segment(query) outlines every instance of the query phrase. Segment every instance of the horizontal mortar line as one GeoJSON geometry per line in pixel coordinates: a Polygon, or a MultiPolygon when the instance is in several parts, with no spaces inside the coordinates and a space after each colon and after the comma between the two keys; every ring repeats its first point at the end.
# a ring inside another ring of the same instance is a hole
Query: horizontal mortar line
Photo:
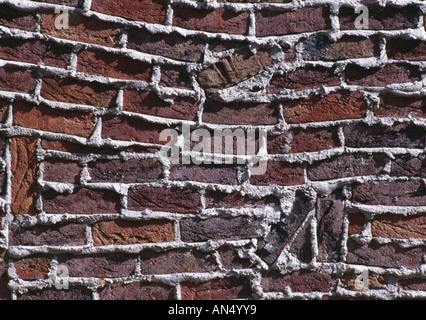
{"type": "Polygon", "coordinates": [[[418,156],[425,153],[424,149],[405,148],[399,147],[385,147],[357,148],[349,147],[345,146],[345,152],[352,153],[383,153],[395,155],[408,154],[414,155],[418,156]]]}
{"type": "Polygon", "coordinates": [[[413,216],[422,214],[426,214],[426,205],[417,205],[419,206],[411,205],[400,206],[396,205],[371,205],[361,204],[350,202],[348,202],[345,207],[348,211],[353,212],[365,212],[373,215],[388,214],[386,213],[404,216],[413,216]]]}
{"type": "Polygon", "coordinates": [[[346,268],[368,270],[373,273],[382,274],[389,274],[397,276],[404,276],[421,275],[421,274],[417,268],[408,268],[402,267],[398,268],[392,267],[385,267],[366,265],[362,265],[347,263],[345,261],[344,266],[345,264],[346,268]]]}
{"type": "Polygon", "coordinates": [[[198,122],[194,121],[181,119],[176,119],[157,116],[149,115],[150,114],[139,113],[127,111],[120,111],[116,113],[113,114],[118,116],[122,115],[136,119],[146,120],[147,121],[151,123],[161,124],[168,125],[180,125],[185,124],[191,126],[196,126],[198,122]]]}
{"type": "Polygon", "coordinates": [[[380,244],[386,245],[387,244],[396,244],[405,249],[421,246],[425,246],[426,244],[426,236],[423,238],[404,238],[406,239],[398,238],[392,238],[373,236],[372,239],[376,241],[380,244]]]}
{"type": "Polygon", "coordinates": [[[418,181],[420,182],[425,180],[419,177],[404,177],[392,176],[386,173],[379,173],[375,175],[367,175],[348,177],[344,177],[332,179],[324,180],[311,180],[312,185],[327,183],[333,184],[337,182],[344,183],[361,183],[374,181],[375,182],[401,182],[418,181]]]}

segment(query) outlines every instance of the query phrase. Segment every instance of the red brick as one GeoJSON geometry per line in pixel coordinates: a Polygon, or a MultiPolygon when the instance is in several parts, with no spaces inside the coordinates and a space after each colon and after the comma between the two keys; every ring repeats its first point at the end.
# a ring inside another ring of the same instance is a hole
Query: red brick
{"type": "Polygon", "coordinates": [[[193,88],[191,76],[190,75],[185,67],[167,66],[163,66],[161,69],[161,76],[159,84],[161,86],[174,88],[189,89],[193,88]]]}
{"type": "Polygon", "coordinates": [[[178,213],[195,213],[199,211],[200,197],[196,191],[188,189],[184,189],[170,188],[170,189],[150,187],[136,187],[129,190],[128,199],[128,208],[132,210],[141,210],[148,209],[154,211],[164,211],[178,213]]]}
{"type": "Polygon", "coordinates": [[[265,292],[282,292],[288,287],[294,292],[310,293],[311,292],[328,292],[333,290],[337,284],[337,280],[332,276],[330,274],[307,270],[300,270],[289,274],[283,275],[276,271],[265,272],[262,276],[261,284],[265,292]]]}
{"type": "Polygon", "coordinates": [[[422,239],[426,238],[426,215],[412,216],[404,216],[396,215],[387,214],[375,216],[372,222],[371,227],[372,235],[376,237],[392,238],[405,239],[422,239]]]}
{"type": "Polygon", "coordinates": [[[152,181],[156,181],[162,178],[162,168],[161,164],[158,160],[150,159],[131,159],[127,160],[100,160],[88,165],[91,182],[101,182],[134,183],[152,181]]]}
{"type": "Polygon", "coordinates": [[[375,115],[379,117],[395,117],[406,118],[410,116],[414,118],[426,118],[426,98],[410,97],[397,96],[389,94],[380,94],[380,102],[379,106],[375,108],[375,115]]]}
{"type": "Polygon", "coordinates": [[[393,243],[381,244],[374,240],[367,244],[360,244],[350,239],[348,241],[348,246],[347,263],[368,266],[373,266],[389,268],[399,268],[403,267],[411,269],[418,268],[423,262],[423,258],[426,251],[424,247],[419,246],[415,247],[403,248],[397,244],[393,243]]]}
{"type": "Polygon", "coordinates": [[[66,223],[67,224],[47,225],[37,225],[29,227],[24,225],[12,225],[9,236],[10,245],[15,246],[41,246],[45,245],[50,246],[73,246],[83,245],[87,243],[86,234],[86,225],[82,224],[66,223]]]}
{"type": "Polygon", "coordinates": [[[130,29],[128,33],[128,39],[127,48],[174,59],[193,62],[199,62],[203,58],[204,50],[205,40],[198,36],[184,37],[175,32],[170,34],[155,33],[151,34],[148,30],[142,29],[130,29]]]}
{"type": "Polygon", "coordinates": [[[167,285],[156,283],[142,283],[136,282],[131,284],[113,283],[109,284],[100,290],[99,294],[100,300],[126,300],[124,301],[133,300],[151,300],[172,300],[174,296],[174,292],[173,287],[167,285]]]}
{"type": "Polygon", "coordinates": [[[30,291],[25,294],[18,296],[18,300],[27,300],[32,301],[36,300],[47,301],[52,300],[52,301],[56,300],[60,301],[73,300],[79,301],[86,300],[91,300],[92,296],[92,291],[84,287],[72,287],[68,290],[45,289],[41,291],[30,291]]]}
{"type": "Polygon", "coordinates": [[[112,254],[96,255],[88,256],[78,255],[74,256],[70,255],[58,255],[58,263],[67,267],[68,268],[70,277],[89,277],[104,278],[127,277],[133,274],[135,266],[135,257],[131,255],[114,253],[112,254]]]}
{"type": "Polygon", "coordinates": [[[331,28],[331,23],[329,17],[330,15],[329,8],[325,7],[306,7],[308,8],[303,8],[292,11],[282,12],[266,10],[261,10],[256,13],[256,35],[261,37],[266,36],[273,36],[297,33],[317,31],[331,28]]]}
{"type": "Polygon", "coordinates": [[[0,68],[0,90],[8,91],[12,91],[26,93],[31,93],[35,89],[36,85],[36,72],[34,71],[23,69],[16,67],[9,66],[5,66],[0,68]]]}
{"type": "Polygon", "coordinates": [[[413,156],[406,154],[408,155],[400,155],[396,156],[391,165],[391,175],[398,176],[404,176],[419,177],[426,178],[426,158],[424,154],[418,156],[418,157],[413,156]]]}
{"type": "Polygon", "coordinates": [[[250,177],[250,183],[256,185],[260,185],[267,186],[273,184],[285,186],[296,185],[300,185],[304,183],[304,169],[303,165],[284,162],[268,161],[267,164],[267,170],[265,174],[261,175],[254,175],[250,177]]]}
{"type": "Polygon", "coordinates": [[[206,190],[205,201],[206,208],[263,208],[267,205],[279,205],[278,198],[272,196],[268,196],[258,199],[247,196],[243,196],[239,193],[230,193],[230,194],[217,191],[206,190]]]}
{"type": "Polygon", "coordinates": [[[174,7],[173,25],[182,28],[196,30],[209,32],[237,34],[242,35],[247,33],[248,29],[248,24],[249,12],[236,13],[226,8],[218,8],[210,10],[203,10],[187,7],[174,7]]]}
{"type": "Polygon", "coordinates": [[[337,128],[333,127],[324,129],[323,128],[301,129],[295,129],[288,131],[281,135],[277,136],[269,136],[267,146],[269,154],[282,154],[295,153],[314,152],[329,149],[336,148],[341,146],[338,135],[337,128]]]}
{"type": "Polygon", "coordinates": [[[50,268],[50,259],[43,257],[34,257],[32,258],[25,258],[14,262],[15,271],[19,278],[23,280],[29,280],[46,279],[50,268]]]}
{"type": "Polygon", "coordinates": [[[0,4],[0,25],[7,27],[20,29],[28,31],[35,31],[37,21],[34,13],[29,12],[25,12],[19,11],[11,7],[6,4],[0,4]]]}
{"type": "Polygon", "coordinates": [[[221,262],[223,268],[228,269],[244,269],[251,268],[255,266],[255,263],[252,263],[248,257],[243,257],[245,258],[240,257],[237,252],[238,248],[234,248],[230,246],[224,246],[219,249],[219,253],[221,262]]]}
{"type": "Polygon", "coordinates": [[[199,102],[191,98],[183,97],[178,97],[174,99],[172,104],[163,100],[155,93],[151,91],[140,91],[128,89],[124,91],[124,103],[123,108],[125,111],[129,111],[139,113],[168,118],[187,120],[196,120],[199,107],[199,102]]]}
{"type": "Polygon", "coordinates": [[[35,215],[37,212],[36,208],[37,194],[37,175],[38,167],[36,149],[36,138],[30,137],[11,138],[12,162],[11,168],[12,172],[12,200],[11,209],[14,214],[24,214],[35,215]]]}
{"type": "Polygon", "coordinates": [[[241,125],[273,125],[278,123],[278,112],[276,103],[245,103],[241,102],[227,103],[223,103],[213,100],[207,100],[204,106],[203,113],[203,122],[218,124],[241,125]]]}
{"type": "Polygon", "coordinates": [[[426,205],[426,190],[424,181],[411,180],[409,181],[370,181],[354,186],[352,193],[352,198],[354,202],[371,205],[417,205],[426,205]]]}
{"type": "Polygon", "coordinates": [[[425,291],[426,291],[426,283],[425,279],[410,278],[408,279],[403,279],[398,281],[398,283],[401,289],[406,290],[425,291]]]}
{"type": "Polygon", "coordinates": [[[79,183],[80,179],[80,174],[82,167],[78,162],[74,162],[56,159],[48,159],[44,161],[44,170],[43,179],[46,181],[52,181],[66,183],[79,183]]]}
{"type": "Polygon", "coordinates": [[[170,169],[170,179],[180,181],[195,181],[207,183],[226,184],[231,184],[233,185],[238,184],[238,168],[233,166],[211,165],[172,165],[170,169]]]}
{"type": "Polygon", "coordinates": [[[392,84],[415,82],[421,80],[421,74],[418,67],[406,64],[398,64],[388,64],[381,68],[379,67],[369,69],[351,64],[346,67],[346,82],[350,85],[372,86],[383,87],[392,84]]]}
{"type": "Polygon", "coordinates": [[[266,88],[267,92],[274,94],[280,93],[284,89],[292,89],[298,91],[308,89],[320,88],[326,86],[336,86],[340,85],[340,79],[338,75],[334,73],[334,69],[330,69],[320,66],[311,67],[299,68],[293,71],[283,75],[278,74],[273,77],[266,88]]]}
{"type": "Polygon", "coordinates": [[[317,61],[321,60],[326,61],[334,61],[347,59],[366,58],[380,55],[379,40],[374,37],[368,38],[352,36],[345,36],[333,42],[327,35],[319,35],[315,35],[307,39],[300,42],[302,48],[300,51],[304,59],[317,61]]]}
{"type": "Polygon", "coordinates": [[[144,22],[161,24],[164,23],[167,7],[167,1],[163,0],[124,0],[118,2],[114,0],[92,0],[92,5],[91,10],[105,14],[144,22]]]}
{"type": "Polygon", "coordinates": [[[111,47],[115,46],[118,41],[121,34],[122,26],[109,22],[104,22],[99,20],[94,17],[89,17],[73,14],[69,14],[69,28],[59,29],[55,27],[55,21],[58,15],[53,13],[45,12],[41,16],[41,32],[55,37],[82,42],[101,45],[111,47]]]}
{"type": "Polygon", "coordinates": [[[159,140],[160,134],[162,131],[168,128],[167,126],[158,124],[150,123],[143,120],[121,116],[104,116],[102,124],[102,138],[110,138],[115,140],[134,141],[146,143],[161,144],[167,143],[159,140]]]}
{"type": "Polygon", "coordinates": [[[118,213],[120,209],[120,196],[111,191],[97,191],[85,189],[79,189],[70,194],[61,194],[51,191],[44,192],[44,199],[43,203],[44,211],[48,213],[65,214],[63,213],[76,214],[86,214],[109,213],[118,213]]]}
{"type": "Polygon", "coordinates": [[[349,226],[348,224],[348,234],[350,235],[357,234],[361,234],[364,229],[366,225],[366,219],[363,213],[352,213],[348,215],[349,226]]]}
{"type": "MultiPolygon", "coordinates": [[[[413,6],[399,7],[393,7],[389,6],[385,7],[371,6],[368,11],[369,16],[368,18],[370,30],[397,30],[409,28],[416,28],[421,14],[422,14],[420,9],[413,6]]],[[[343,30],[348,30],[355,29],[355,21],[359,14],[356,14],[354,8],[342,7],[339,12],[340,28],[343,30]]]]}
{"type": "Polygon", "coordinates": [[[121,245],[134,244],[149,243],[170,242],[174,240],[174,235],[175,231],[173,222],[162,220],[140,221],[113,220],[111,221],[104,221],[96,223],[93,227],[93,240],[95,246],[114,245],[121,245]]]}
{"type": "Polygon", "coordinates": [[[4,38],[0,40],[0,57],[1,59],[25,62],[44,65],[61,68],[67,68],[71,55],[71,48],[53,43],[37,40],[24,40],[12,38],[4,38]]]}
{"type": "Polygon", "coordinates": [[[95,124],[95,118],[93,114],[78,112],[79,111],[71,112],[57,109],[53,109],[44,104],[36,105],[31,104],[24,101],[18,101],[14,103],[13,118],[13,125],[15,125],[40,130],[88,137],[91,135],[95,124]]]}
{"type": "Polygon", "coordinates": [[[165,252],[157,252],[150,250],[143,250],[140,255],[140,263],[141,273],[146,275],[157,274],[168,274],[181,273],[196,272],[198,273],[215,271],[216,267],[216,261],[212,254],[206,253],[193,249],[189,250],[185,249],[178,249],[165,252]]]}
{"type": "Polygon", "coordinates": [[[387,41],[386,46],[386,51],[389,59],[398,60],[406,60],[421,61],[426,60],[426,42],[419,40],[413,40],[398,38],[394,38],[387,41]]]}
{"type": "Polygon", "coordinates": [[[132,59],[118,54],[114,54],[98,50],[89,49],[82,51],[78,54],[78,58],[77,71],[89,74],[120,79],[129,80],[145,81],[149,80],[152,71],[148,64],[143,62],[132,59]]]}
{"type": "Polygon", "coordinates": [[[253,219],[249,217],[232,217],[228,218],[214,217],[205,220],[197,219],[185,219],[180,222],[181,240],[187,242],[199,242],[211,240],[236,240],[256,238],[258,237],[257,222],[253,219]]]}
{"type": "Polygon", "coordinates": [[[41,90],[41,96],[46,99],[55,101],[86,105],[109,108],[111,107],[115,107],[116,101],[117,90],[111,86],[93,82],[87,82],[69,78],[65,79],[55,78],[44,78],[41,90]]]}
{"type": "Polygon", "coordinates": [[[248,279],[244,278],[225,278],[221,279],[217,279],[202,283],[195,283],[185,282],[181,284],[181,294],[182,300],[223,300],[246,299],[251,297],[251,288],[248,279]]]}

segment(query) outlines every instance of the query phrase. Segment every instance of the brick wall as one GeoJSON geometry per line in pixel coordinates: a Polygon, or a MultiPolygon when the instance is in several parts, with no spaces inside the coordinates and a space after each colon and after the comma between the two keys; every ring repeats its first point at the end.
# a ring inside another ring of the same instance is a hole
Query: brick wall
{"type": "Polygon", "coordinates": [[[24,1],[0,0],[0,166],[1,172],[0,299],[205,299],[410,299],[426,297],[426,252],[425,67],[425,1],[368,1],[368,29],[356,27],[358,1],[227,0],[198,2],[187,0],[64,0],[24,1]],[[179,134],[177,146],[181,148],[185,137],[183,127],[208,133],[224,129],[260,130],[255,139],[257,156],[267,162],[267,170],[258,175],[253,169],[255,158],[233,153],[226,162],[212,163],[174,162],[161,151],[168,142],[160,137],[164,129],[172,129],[179,134]]]}

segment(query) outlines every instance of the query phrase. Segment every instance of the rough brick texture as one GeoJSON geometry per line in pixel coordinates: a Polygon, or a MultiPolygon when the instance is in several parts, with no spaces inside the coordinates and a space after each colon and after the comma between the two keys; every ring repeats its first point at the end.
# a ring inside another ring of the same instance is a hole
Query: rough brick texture
{"type": "Polygon", "coordinates": [[[426,297],[425,265],[426,241],[426,174],[425,1],[241,0],[50,0],[16,1],[7,0],[0,5],[0,300],[248,300],[252,300],[422,299],[426,297]],[[69,279],[69,289],[60,288],[69,279]],[[362,15],[356,10],[362,1],[362,15]]]}

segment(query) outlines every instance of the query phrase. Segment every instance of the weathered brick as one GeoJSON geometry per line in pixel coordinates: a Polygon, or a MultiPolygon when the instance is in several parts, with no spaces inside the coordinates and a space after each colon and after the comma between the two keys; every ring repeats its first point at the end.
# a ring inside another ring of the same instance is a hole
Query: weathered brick
{"type": "Polygon", "coordinates": [[[231,246],[224,246],[219,249],[220,260],[223,268],[228,269],[244,269],[251,268],[255,266],[255,263],[251,262],[249,258],[247,257],[240,257],[237,251],[240,249],[236,248],[235,248],[231,246]]]}
{"type": "MultiPolygon", "coordinates": [[[[393,7],[389,6],[385,7],[371,6],[368,9],[368,24],[370,30],[397,30],[409,28],[416,28],[420,18],[421,12],[419,8],[413,6],[399,7],[393,7]]],[[[340,28],[343,30],[347,30],[356,29],[355,25],[355,21],[359,14],[356,14],[354,8],[345,7],[341,7],[339,12],[340,28]]]]}
{"type": "Polygon", "coordinates": [[[371,226],[372,235],[377,237],[392,238],[407,239],[414,238],[421,239],[426,238],[426,216],[422,215],[417,216],[404,216],[388,214],[380,215],[374,217],[371,226]]]}
{"type": "Polygon", "coordinates": [[[397,117],[406,118],[410,116],[414,118],[426,118],[426,98],[409,97],[405,97],[397,96],[389,94],[380,94],[380,103],[375,109],[375,115],[379,117],[397,117]]]}
{"type": "Polygon", "coordinates": [[[175,26],[187,29],[197,30],[211,32],[225,33],[238,34],[242,35],[247,33],[248,29],[248,24],[249,12],[243,12],[237,13],[225,8],[218,8],[209,10],[203,9],[203,10],[187,7],[174,7],[173,25],[175,26]]]}
{"type": "Polygon", "coordinates": [[[155,93],[151,91],[140,91],[128,89],[124,91],[124,96],[123,109],[127,111],[162,117],[186,120],[196,120],[199,107],[199,101],[185,97],[178,97],[173,99],[173,103],[167,102],[163,100],[155,93]]]}
{"type": "Polygon", "coordinates": [[[13,8],[6,4],[0,4],[0,25],[7,27],[20,29],[28,31],[35,31],[37,21],[34,13],[20,11],[14,8],[13,8]]]}
{"type": "Polygon", "coordinates": [[[0,90],[8,91],[12,91],[26,93],[32,93],[36,86],[36,78],[37,76],[35,71],[30,70],[12,66],[4,66],[0,68],[0,90]]]}
{"type": "Polygon", "coordinates": [[[317,260],[321,262],[340,262],[340,254],[342,245],[343,235],[344,204],[339,194],[333,194],[333,195],[318,199],[316,212],[317,218],[317,230],[318,252],[317,260]]]}
{"type": "Polygon", "coordinates": [[[91,135],[95,124],[95,119],[94,114],[76,111],[67,111],[51,108],[44,104],[37,105],[22,101],[18,101],[14,103],[13,110],[13,125],[15,125],[40,130],[88,137],[91,135]]]}
{"type": "Polygon", "coordinates": [[[293,101],[285,101],[283,104],[283,114],[287,123],[297,124],[313,122],[328,121],[363,118],[366,113],[367,105],[362,95],[358,92],[340,92],[338,93],[331,93],[323,97],[316,95],[312,95],[307,98],[293,101]]]}
{"type": "Polygon", "coordinates": [[[331,22],[329,18],[330,15],[329,8],[325,7],[305,7],[307,8],[302,8],[292,11],[281,12],[279,11],[263,10],[256,12],[256,35],[261,37],[266,36],[275,36],[295,33],[310,32],[328,29],[331,29],[331,22]]]}
{"type": "Polygon", "coordinates": [[[50,268],[50,259],[46,257],[32,257],[30,258],[26,258],[19,260],[15,261],[14,264],[15,271],[19,278],[23,280],[29,280],[46,279],[50,268]]]}
{"type": "Polygon", "coordinates": [[[129,190],[128,197],[128,208],[132,210],[141,210],[148,209],[154,211],[163,211],[181,213],[195,213],[199,211],[200,200],[200,196],[196,191],[189,189],[170,188],[170,189],[150,187],[136,187],[129,190]]]}
{"type": "Polygon", "coordinates": [[[0,41],[0,57],[1,59],[25,62],[61,68],[67,68],[71,55],[71,47],[60,45],[50,42],[38,40],[26,40],[11,38],[2,38],[0,41]]]}
{"type": "Polygon", "coordinates": [[[100,300],[123,300],[127,301],[132,300],[172,300],[174,295],[173,294],[173,287],[166,285],[158,283],[152,283],[136,282],[131,284],[113,283],[109,284],[100,290],[99,294],[100,300]]]}
{"type": "Polygon", "coordinates": [[[82,168],[80,164],[77,162],[66,161],[57,159],[48,159],[44,161],[44,172],[43,179],[46,181],[51,181],[67,183],[78,183],[80,180],[80,173],[82,168]]]}
{"type": "Polygon", "coordinates": [[[167,126],[158,124],[150,123],[143,120],[122,116],[104,116],[102,123],[102,138],[110,138],[115,140],[134,141],[147,143],[164,144],[166,143],[159,140],[160,134],[163,130],[168,128],[167,126]]]}
{"type": "Polygon", "coordinates": [[[37,194],[37,175],[38,167],[36,153],[36,138],[30,137],[20,137],[11,139],[12,161],[12,201],[11,208],[13,213],[18,214],[24,214],[35,215],[37,212],[36,208],[37,194]]]}
{"type": "Polygon", "coordinates": [[[348,223],[349,221],[348,230],[348,234],[350,235],[357,234],[361,234],[364,229],[365,229],[366,223],[366,219],[363,213],[352,213],[348,215],[348,223]]]}
{"type": "Polygon", "coordinates": [[[303,165],[285,162],[271,161],[267,161],[267,170],[265,174],[259,175],[252,175],[250,178],[250,183],[257,185],[269,185],[273,184],[285,186],[294,185],[299,185],[304,183],[304,170],[303,165]]]}
{"type": "Polygon", "coordinates": [[[69,6],[77,7],[81,7],[82,1],[80,0],[36,0],[34,1],[40,2],[44,2],[48,3],[59,4],[69,6]]]}
{"type": "Polygon", "coordinates": [[[272,196],[268,196],[258,199],[251,197],[247,196],[243,196],[239,193],[234,192],[230,194],[216,191],[207,190],[205,196],[205,204],[206,208],[263,208],[268,205],[278,206],[279,204],[278,198],[272,196]]]}
{"type": "Polygon", "coordinates": [[[221,103],[212,99],[208,99],[204,105],[202,119],[203,117],[203,122],[217,124],[240,125],[273,125],[278,123],[278,112],[276,103],[245,103],[241,102],[225,103],[221,103]]]}
{"type": "Polygon", "coordinates": [[[151,243],[164,242],[170,242],[174,240],[174,225],[172,222],[163,220],[140,221],[111,220],[113,221],[104,221],[96,223],[93,227],[93,237],[94,245],[98,246],[118,244],[122,245],[129,244],[151,243]]]}
{"type": "Polygon", "coordinates": [[[424,247],[418,247],[402,248],[397,244],[392,243],[384,244],[380,244],[374,240],[368,244],[359,244],[353,240],[349,239],[348,242],[348,246],[347,263],[362,265],[395,268],[405,267],[410,269],[419,267],[419,265],[423,263],[423,257],[426,251],[424,247]]]}
{"type": "Polygon", "coordinates": [[[50,300],[54,301],[55,300],[61,301],[66,300],[74,300],[78,301],[85,300],[91,300],[92,296],[92,291],[86,288],[80,287],[71,287],[67,290],[45,289],[41,291],[30,291],[27,293],[18,297],[18,300],[39,300],[46,301],[50,300]]]}
{"type": "Polygon", "coordinates": [[[91,10],[99,12],[108,15],[112,15],[133,20],[137,20],[150,23],[164,23],[167,6],[167,1],[163,0],[126,0],[118,2],[114,0],[92,0],[92,5],[91,10]]]}
{"type": "Polygon", "coordinates": [[[248,78],[258,74],[272,64],[272,59],[267,51],[259,51],[254,54],[249,49],[243,49],[231,56],[220,60],[198,74],[198,80],[205,91],[209,94],[216,92],[219,90],[232,86],[248,78]]]}
{"type": "Polygon", "coordinates": [[[340,80],[339,75],[335,74],[335,71],[322,66],[315,66],[313,67],[304,67],[296,69],[296,70],[282,75],[278,74],[274,75],[266,88],[268,93],[276,94],[285,89],[292,89],[298,91],[308,89],[320,88],[326,86],[336,86],[340,85],[340,80]]]}
{"type": "Polygon", "coordinates": [[[115,99],[117,94],[117,90],[111,86],[93,82],[89,82],[68,78],[69,79],[51,78],[44,78],[41,90],[41,96],[46,99],[56,101],[87,105],[109,108],[115,106],[115,99]]]}
{"type": "Polygon", "coordinates": [[[195,283],[187,282],[181,283],[181,294],[182,300],[223,300],[246,299],[251,297],[251,289],[249,281],[247,278],[238,278],[227,278],[217,279],[202,283],[195,283]]]}
{"type": "Polygon", "coordinates": [[[69,28],[59,29],[55,27],[55,20],[59,17],[55,14],[50,12],[43,12],[41,16],[41,32],[56,37],[76,41],[101,45],[110,47],[115,46],[119,39],[122,27],[117,24],[109,22],[103,22],[92,16],[90,18],[81,15],[73,14],[69,14],[69,28]]]}
{"type": "Polygon", "coordinates": [[[192,81],[191,76],[185,67],[177,66],[168,66],[166,65],[161,67],[161,76],[159,84],[161,86],[172,88],[193,89],[192,81]]]}
{"type": "Polygon", "coordinates": [[[370,181],[357,185],[353,189],[353,201],[364,204],[375,205],[426,205],[426,188],[424,182],[414,180],[409,181],[370,181]]]}
{"type": "Polygon", "coordinates": [[[312,243],[311,224],[312,218],[308,218],[310,219],[298,230],[298,234],[293,240],[291,244],[289,249],[289,253],[290,253],[300,261],[304,263],[310,263],[313,258],[312,243]]]}
{"type": "Polygon", "coordinates": [[[394,38],[387,41],[386,46],[386,51],[389,59],[396,60],[412,60],[416,61],[417,60],[422,61],[426,59],[426,42],[419,40],[413,40],[398,38],[394,38]]]}
{"type": "Polygon", "coordinates": [[[327,61],[332,61],[348,59],[365,58],[376,56],[379,56],[380,53],[377,39],[352,36],[344,36],[336,41],[331,40],[325,35],[315,35],[306,39],[302,40],[298,46],[298,49],[305,60],[311,60],[316,61],[320,60],[327,61]]]}
{"type": "Polygon", "coordinates": [[[183,165],[177,164],[171,166],[170,170],[170,174],[169,178],[172,180],[183,181],[196,181],[206,183],[227,184],[231,184],[233,185],[238,184],[238,167],[233,166],[229,165],[183,165]]]}
{"type": "Polygon", "coordinates": [[[417,157],[409,155],[402,155],[396,156],[391,165],[391,175],[400,176],[416,176],[426,178],[426,158],[424,154],[417,157]]]}
{"type": "Polygon", "coordinates": [[[89,277],[104,278],[127,277],[133,274],[136,263],[134,256],[130,255],[113,253],[114,254],[94,255],[89,256],[77,255],[76,256],[70,255],[58,255],[58,263],[68,268],[70,278],[71,277],[89,277]]]}
{"type": "Polygon", "coordinates": [[[401,63],[394,63],[392,64],[388,64],[383,67],[374,67],[369,69],[359,66],[350,63],[346,68],[346,82],[350,85],[370,86],[377,87],[384,87],[391,84],[405,83],[421,81],[421,74],[417,66],[401,63]]]}
{"type": "Polygon", "coordinates": [[[308,177],[312,180],[322,180],[335,179],[347,177],[371,175],[377,175],[383,172],[387,162],[387,157],[382,154],[369,155],[361,153],[359,154],[345,154],[330,158],[313,164],[308,167],[308,177]]]}
{"type": "Polygon", "coordinates": [[[411,124],[401,123],[397,123],[390,127],[378,124],[369,126],[368,124],[362,123],[355,124],[352,124],[344,127],[345,142],[347,147],[362,148],[387,147],[416,148],[424,148],[425,140],[425,130],[421,127],[411,124]]]}
{"type": "Polygon", "coordinates": [[[151,54],[158,55],[178,60],[194,62],[198,62],[203,58],[205,40],[198,36],[188,37],[184,37],[176,33],[167,34],[157,33],[151,33],[147,30],[143,29],[130,29],[128,33],[128,39],[127,48],[144,52],[151,54]]]}
{"type": "Polygon", "coordinates": [[[278,136],[268,136],[267,149],[269,154],[282,154],[295,153],[314,152],[329,149],[336,148],[341,146],[339,139],[338,132],[336,127],[331,127],[329,128],[295,129],[287,131],[283,134],[278,136]]]}
{"type": "Polygon", "coordinates": [[[205,253],[195,250],[179,249],[165,252],[158,252],[147,250],[142,251],[140,255],[140,263],[141,273],[146,275],[157,274],[167,274],[191,272],[196,272],[198,273],[214,271],[216,267],[215,259],[212,254],[205,253]]]}
{"type": "Polygon", "coordinates": [[[426,289],[426,281],[423,279],[414,278],[410,278],[408,279],[402,279],[398,281],[399,287],[404,290],[408,290],[425,291],[426,289]]]}
{"type": "Polygon", "coordinates": [[[82,224],[77,224],[70,223],[66,224],[61,224],[49,226],[39,225],[31,227],[27,227],[17,224],[12,225],[11,232],[9,237],[10,245],[15,246],[35,246],[50,245],[48,246],[82,245],[86,244],[86,225],[82,224]]]}
{"type": "Polygon", "coordinates": [[[90,49],[81,51],[78,55],[77,73],[79,72],[101,76],[127,80],[148,81],[151,75],[152,70],[148,63],[147,63],[117,54],[110,53],[99,50],[90,49]]]}
{"type": "Polygon", "coordinates": [[[234,240],[255,238],[258,236],[257,223],[252,218],[242,217],[225,218],[217,217],[204,220],[198,219],[185,219],[180,222],[181,237],[182,241],[191,242],[198,242],[210,240],[234,240]]]}
{"type": "Polygon", "coordinates": [[[50,213],[65,214],[63,213],[76,214],[86,214],[109,213],[118,213],[120,209],[120,199],[119,195],[111,191],[98,191],[86,189],[76,189],[72,194],[60,194],[52,190],[43,193],[44,198],[43,207],[45,212],[50,213]]]}
{"type": "MultiPolygon", "coordinates": [[[[301,192],[296,192],[295,199],[290,212],[287,216],[283,217],[279,223],[272,225],[269,232],[264,239],[260,239],[258,242],[258,246],[256,254],[265,261],[268,265],[272,265],[280,255],[286,245],[288,245],[295,235],[300,229],[307,216],[315,206],[315,202],[303,193],[301,192]]],[[[304,245],[299,243],[296,251],[306,257],[307,252],[309,255],[309,250],[305,250],[304,245]]],[[[306,225],[310,225],[309,221],[306,225]]],[[[312,253],[310,257],[312,259],[312,253]]]]}
{"type": "Polygon", "coordinates": [[[131,159],[127,160],[99,160],[94,163],[89,164],[89,173],[91,177],[91,182],[108,182],[133,183],[151,181],[156,181],[162,177],[162,168],[161,164],[158,160],[150,159],[131,159]]]}
{"type": "Polygon", "coordinates": [[[329,274],[324,272],[320,272],[307,270],[300,270],[284,275],[276,271],[263,272],[261,283],[262,287],[265,292],[282,292],[288,287],[294,292],[310,293],[311,292],[328,292],[333,290],[337,283],[337,279],[329,274]]]}

